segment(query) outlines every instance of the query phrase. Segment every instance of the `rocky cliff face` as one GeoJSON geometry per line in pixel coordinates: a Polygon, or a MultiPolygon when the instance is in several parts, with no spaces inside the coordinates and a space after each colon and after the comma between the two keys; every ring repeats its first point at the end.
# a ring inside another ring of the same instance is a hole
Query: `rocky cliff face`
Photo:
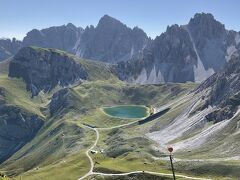
{"type": "Polygon", "coordinates": [[[7,105],[5,101],[4,102],[4,97],[5,89],[2,87],[0,87],[0,142],[0,162],[4,161],[34,137],[43,124],[44,121],[39,117],[36,115],[29,113],[18,107],[10,105],[7,105]]]}
{"type": "Polygon", "coordinates": [[[177,82],[194,81],[193,75],[193,71],[192,66],[197,63],[197,57],[194,51],[188,34],[185,29],[177,25],[172,26],[168,27],[166,32],[157,37],[144,51],[142,57],[131,62],[123,63],[118,63],[116,70],[121,80],[126,80],[130,82],[143,84],[150,83],[173,82],[177,82]],[[125,73],[129,73],[126,76],[125,73]]]}
{"type": "Polygon", "coordinates": [[[224,67],[225,62],[229,60],[230,57],[238,43],[235,39],[240,34],[236,32],[226,30],[224,25],[214,19],[213,15],[207,14],[201,13],[203,14],[196,14],[190,21],[188,25],[189,32],[190,32],[193,38],[193,42],[194,42],[199,55],[199,59],[201,60],[203,64],[205,69],[212,69],[216,71],[224,67]]]}
{"type": "Polygon", "coordinates": [[[34,47],[25,47],[20,50],[15,56],[9,65],[9,76],[12,77],[22,78],[26,83],[27,90],[31,91],[33,96],[37,95],[42,90],[46,92],[51,90],[58,85],[61,86],[66,86],[80,81],[86,79],[88,75],[85,69],[81,64],[76,62],[73,57],[62,52],[50,49],[45,49],[34,47]]]}
{"type": "Polygon", "coordinates": [[[69,106],[69,95],[70,97],[69,89],[67,88],[65,88],[58,91],[59,92],[54,93],[51,99],[51,101],[49,105],[50,114],[53,115],[54,113],[58,113],[59,112],[63,109],[69,106]]]}
{"type": "Polygon", "coordinates": [[[23,39],[23,43],[21,44],[25,47],[26,46],[33,46],[31,45],[47,48],[53,48],[63,50],[69,52],[74,53],[74,49],[75,45],[80,38],[84,30],[80,27],[77,27],[70,23],[69,24],[61,26],[57,26],[44,29],[40,30],[34,29],[32,31],[28,32],[26,37],[23,39]]]}
{"type": "Polygon", "coordinates": [[[240,95],[239,91],[240,87],[240,57],[238,52],[238,55],[233,55],[229,61],[224,68],[224,69],[217,73],[216,73],[201,84],[196,90],[197,93],[207,90],[208,90],[208,92],[205,98],[205,103],[202,107],[202,109],[208,107],[209,105],[214,106],[216,107],[214,112],[210,113],[207,117],[207,119],[217,122],[223,120],[231,118],[236,112],[240,103],[240,95]]]}
{"type": "Polygon", "coordinates": [[[210,14],[201,13],[194,16],[187,25],[181,26],[175,25],[168,27],[166,31],[159,36],[147,47],[146,47],[142,56],[134,61],[130,61],[124,64],[120,62],[115,70],[121,79],[131,82],[144,84],[147,83],[176,82],[188,82],[186,81],[202,82],[217,71],[219,71],[230,58],[239,48],[240,37],[238,32],[233,31],[229,31],[225,29],[224,25],[214,19],[214,17],[210,14]],[[122,67],[127,67],[126,70],[122,67]]]}
{"type": "Polygon", "coordinates": [[[100,20],[96,28],[92,26],[86,28],[84,32],[77,48],[76,55],[85,58],[103,61],[113,63],[120,61],[125,61],[130,59],[137,55],[146,45],[150,40],[147,36],[142,30],[137,27],[133,28],[134,29],[129,28],[125,25],[119,21],[105,14],[100,20]]]}
{"type": "Polygon", "coordinates": [[[20,48],[22,43],[14,38],[12,40],[8,39],[0,39],[0,61],[4,60],[14,55],[20,48]]]}

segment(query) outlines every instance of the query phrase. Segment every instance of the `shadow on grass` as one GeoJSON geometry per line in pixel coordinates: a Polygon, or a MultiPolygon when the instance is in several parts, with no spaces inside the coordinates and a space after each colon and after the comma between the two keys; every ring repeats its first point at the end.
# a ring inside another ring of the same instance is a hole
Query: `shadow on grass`
{"type": "Polygon", "coordinates": [[[148,117],[142,120],[139,120],[138,123],[140,125],[142,125],[149,122],[154,120],[158,118],[166,113],[171,109],[169,108],[167,108],[163,110],[152,115],[151,115],[148,117]]]}

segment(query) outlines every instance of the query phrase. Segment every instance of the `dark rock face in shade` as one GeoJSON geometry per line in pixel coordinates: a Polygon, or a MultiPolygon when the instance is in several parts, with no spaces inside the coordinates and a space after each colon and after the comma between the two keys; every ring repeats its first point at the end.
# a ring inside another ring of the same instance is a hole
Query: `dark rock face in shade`
{"type": "Polygon", "coordinates": [[[0,156],[0,162],[2,162],[12,155],[28,142],[35,136],[38,131],[42,126],[44,122],[39,116],[29,113],[23,110],[18,107],[7,105],[3,99],[4,99],[5,93],[5,89],[1,87],[0,88],[0,142],[0,149],[1,147],[0,156]]]}
{"type": "Polygon", "coordinates": [[[49,49],[45,49],[30,47],[25,47],[20,50],[15,56],[9,65],[9,76],[12,77],[22,78],[26,82],[27,90],[31,91],[33,96],[37,95],[42,90],[46,92],[51,90],[58,85],[61,86],[66,86],[82,80],[87,78],[87,73],[80,63],[78,63],[71,57],[54,50],[49,49]]]}

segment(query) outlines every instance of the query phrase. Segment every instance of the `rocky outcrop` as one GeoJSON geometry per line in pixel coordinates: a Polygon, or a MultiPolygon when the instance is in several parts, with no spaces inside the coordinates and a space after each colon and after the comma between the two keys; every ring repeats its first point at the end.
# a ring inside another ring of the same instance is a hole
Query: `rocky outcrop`
{"type": "Polygon", "coordinates": [[[73,57],[63,52],[50,49],[45,49],[34,47],[25,47],[20,50],[14,57],[11,61],[9,65],[9,77],[13,77],[22,78],[26,83],[27,90],[31,91],[33,96],[37,95],[41,91],[46,92],[51,90],[58,85],[63,87],[77,82],[81,82],[82,80],[86,79],[88,75],[85,69],[81,64],[76,62],[73,57]]]}
{"type": "Polygon", "coordinates": [[[218,122],[222,120],[228,119],[232,117],[235,113],[237,111],[238,107],[240,104],[240,91],[239,93],[240,85],[240,55],[235,55],[237,56],[232,56],[231,60],[228,62],[223,70],[217,73],[216,73],[201,84],[195,91],[197,93],[202,92],[208,89],[209,89],[209,92],[205,98],[205,104],[201,108],[205,108],[210,105],[216,107],[216,110],[208,115],[207,118],[208,120],[218,122]]]}
{"type": "Polygon", "coordinates": [[[5,104],[4,98],[3,98],[5,91],[1,86],[0,91],[0,150],[1,148],[0,155],[0,162],[4,161],[34,137],[43,124],[44,121],[39,117],[36,115],[27,112],[17,107],[5,104]]]}
{"type": "Polygon", "coordinates": [[[147,44],[151,40],[147,36],[142,30],[137,27],[133,28],[134,29],[129,28],[124,24],[117,20],[105,14],[100,20],[96,28],[92,26],[86,28],[84,32],[77,48],[76,55],[85,58],[103,61],[105,62],[114,63],[120,61],[125,61],[130,59],[137,55],[147,44]]]}
{"type": "Polygon", "coordinates": [[[8,39],[0,39],[0,61],[4,60],[14,55],[20,48],[22,43],[14,38],[12,40],[8,39]]]}
{"type": "Polygon", "coordinates": [[[70,105],[69,100],[69,89],[67,88],[65,88],[58,91],[59,92],[54,93],[51,99],[51,101],[49,105],[50,113],[52,115],[57,112],[61,111],[62,110],[68,106],[70,105]]]}

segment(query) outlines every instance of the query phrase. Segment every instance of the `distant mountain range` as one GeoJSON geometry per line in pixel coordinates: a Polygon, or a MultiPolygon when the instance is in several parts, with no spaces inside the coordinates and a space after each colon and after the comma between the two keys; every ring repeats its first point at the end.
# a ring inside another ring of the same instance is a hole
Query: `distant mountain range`
{"type": "Polygon", "coordinates": [[[150,40],[144,31],[137,27],[135,27],[132,29],[128,27],[124,24],[117,20],[105,14],[100,20],[96,27],[92,26],[88,26],[84,29],[80,27],[77,27],[70,23],[66,25],[52,27],[40,30],[34,29],[27,33],[22,42],[17,40],[19,46],[15,46],[16,40],[2,39],[0,42],[0,46],[1,50],[0,55],[0,60],[3,60],[15,54],[21,47],[32,46],[37,46],[47,48],[51,48],[63,50],[77,55],[79,57],[113,63],[120,61],[125,61],[130,59],[143,50],[150,40]]]}
{"type": "Polygon", "coordinates": [[[96,27],[90,26],[85,28],[77,27],[70,23],[66,25],[39,30],[35,29],[27,33],[26,37],[21,41],[5,39],[0,39],[0,60],[6,59],[14,54],[23,47],[32,45],[41,47],[58,49],[69,52],[83,58],[96,60],[114,64],[114,70],[120,79],[126,81],[134,83],[147,84],[167,82],[185,82],[189,81],[196,82],[201,82],[211,75],[223,68],[224,64],[229,60],[232,55],[236,53],[240,46],[240,32],[226,30],[223,24],[214,19],[213,15],[204,13],[198,13],[191,19],[187,25],[175,25],[169,26],[165,32],[158,36],[153,40],[148,37],[144,31],[137,27],[131,29],[119,21],[107,15],[103,16],[96,27]]]}
{"type": "Polygon", "coordinates": [[[124,62],[119,63],[116,68],[121,79],[136,83],[150,83],[173,82],[185,82],[190,81],[197,82],[201,82],[211,75],[215,72],[221,69],[234,53],[236,53],[240,46],[240,36],[239,32],[231,31],[226,30],[223,24],[215,20],[211,14],[203,14],[197,14],[192,18],[188,24],[183,26],[175,25],[168,27],[166,31],[154,39],[149,46],[145,48],[140,58],[132,60],[126,63],[124,62]]]}

